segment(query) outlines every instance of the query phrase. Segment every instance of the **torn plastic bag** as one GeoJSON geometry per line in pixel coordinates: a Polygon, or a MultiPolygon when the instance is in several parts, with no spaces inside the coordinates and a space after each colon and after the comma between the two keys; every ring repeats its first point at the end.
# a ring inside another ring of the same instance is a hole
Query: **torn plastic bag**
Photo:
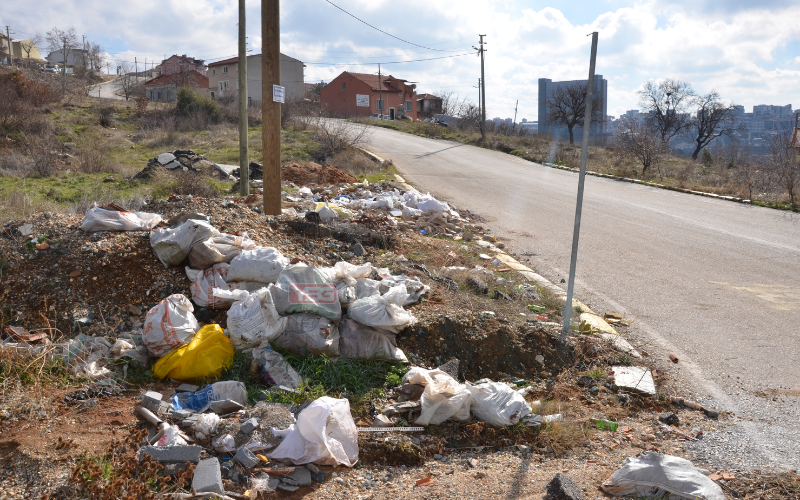
{"type": "Polygon", "coordinates": [[[421,398],[421,414],[414,423],[421,425],[437,425],[451,418],[458,421],[467,421],[470,417],[470,406],[472,397],[470,392],[465,385],[459,383],[448,374],[438,369],[430,370],[419,367],[413,367],[403,378],[402,383],[425,385],[421,398]]]}
{"type": "MultiPolygon", "coordinates": [[[[338,205],[325,202],[318,202],[314,209],[318,213],[324,206],[334,211],[339,218],[346,219],[352,218],[354,214],[351,210],[338,205]]],[[[322,220],[322,213],[320,216],[322,220]]]]}
{"type": "Polygon", "coordinates": [[[409,296],[401,305],[406,306],[417,303],[422,295],[429,291],[430,288],[417,279],[404,275],[394,275],[384,278],[380,283],[380,292],[383,294],[387,293],[389,289],[402,284],[409,296]]]}
{"type": "Polygon", "coordinates": [[[338,213],[326,204],[321,204],[323,205],[315,210],[315,211],[319,216],[321,223],[328,223],[339,218],[338,213]]]}
{"type": "Polygon", "coordinates": [[[220,417],[213,413],[199,415],[197,422],[192,426],[196,440],[203,442],[207,442],[216,430],[220,422],[220,417]]]}
{"type": "Polygon", "coordinates": [[[89,209],[86,213],[80,228],[81,229],[88,232],[105,231],[125,231],[148,230],[155,226],[162,221],[161,215],[142,212],[134,212],[107,210],[98,207],[95,203],[93,208],[89,209]]]}
{"type": "Polygon", "coordinates": [[[185,260],[192,247],[196,244],[220,232],[207,222],[199,220],[189,220],[175,228],[154,228],[150,234],[150,242],[153,249],[159,259],[166,267],[177,266],[185,260]]]}
{"type": "Polygon", "coordinates": [[[302,378],[286,360],[283,356],[268,346],[253,349],[252,355],[254,363],[256,363],[261,374],[261,377],[268,386],[282,386],[292,388],[298,388],[303,380],[302,378]]]}
{"type": "Polygon", "coordinates": [[[516,424],[523,418],[532,413],[532,409],[518,392],[505,384],[490,381],[476,385],[465,384],[472,395],[471,410],[472,414],[478,419],[495,426],[506,426],[516,424]]]}
{"type": "Polygon", "coordinates": [[[417,217],[423,214],[424,213],[420,210],[409,206],[404,206],[402,210],[402,216],[407,219],[417,217]]]}
{"type": "Polygon", "coordinates": [[[166,446],[180,446],[188,444],[181,436],[181,431],[177,425],[172,425],[174,426],[167,427],[164,432],[160,439],[156,442],[155,446],[163,447],[166,446]]]}
{"type": "Polygon", "coordinates": [[[107,356],[110,359],[119,359],[124,357],[136,362],[138,364],[145,367],[149,366],[149,356],[146,347],[142,346],[136,346],[125,340],[121,339],[117,339],[107,356]]]}
{"type": "Polygon", "coordinates": [[[142,332],[142,340],[151,355],[155,357],[161,357],[170,351],[190,341],[200,327],[193,314],[193,306],[186,296],[179,294],[174,294],[169,296],[154,307],[147,313],[142,332]]]}
{"type": "Polygon", "coordinates": [[[207,409],[215,401],[232,400],[244,406],[247,406],[247,392],[243,383],[235,381],[222,381],[210,385],[194,393],[179,393],[174,395],[172,399],[172,406],[173,410],[190,410],[196,413],[200,413],[207,409]]]}
{"type": "Polygon", "coordinates": [[[277,437],[283,437],[282,442],[271,452],[266,454],[268,458],[281,461],[289,461],[297,465],[312,463],[320,465],[332,465],[342,464],[351,468],[358,459],[358,433],[350,411],[349,401],[345,399],[337,399],[329,397],[321,397],[313,402],[298,415],[297,422],[285,430],[277,430],[273,428],[273,434],[277,437]]]}
{"type": "Polygon", "coordinates": [[[331,357],[339,356],[339,344],[340,340],[338,328],[330,319],[308,313],[299,313],[288,316],[285,331],[271,343],[277,348],[285,350],[298,356],[313,355],[325,355],[331,357]]]}
{"type": "Polygon", "coordinates": [[[416,199],[416,208],[424,212],[435,212],[440,213],[451,210],[450,209],[449,205],[434,198],[429,194],[421,196],[416,199]]]}
{"type": "Polygon", "coordinates": [[[347,307],[358,298],[356,290],[357,280],[365,278],[370,275],[372,268],[370,262],[360,266],[353,265],[347,262],[338,262],[331,268],[321,268],[320,271],[328,275],[337,287],[337,296],[341,305],[347,307]]]}
{"type": "Polygon", "coordinates": [[[97,337],[80,334],[69,341],[63,348],[62,353],[62,357],[64,361],[74,373],[92,378],[99,378],[108,375],[111,371],[100,364],[101,360],[105,359],[113,346],[108,340],[102,337],[97,337]]]}
{"type": "Polygon", "coordinates": [[[719,485],[696,469],[690,461],[675,456],[665,455],[655,452],[646,451],[638,456],[627,458],[619,469],[601,485],[601,489],[608,494],[619,496],[656,497],[660,498],[664,495],[671,494],[668,499],[714,500],[725,500],[725,496],[719,485]]]}
{"type": "Polygon", "coordinates": [[[233,300],[216,297],[213,292],[214,288],[229,289],[226,279],[228,271],[228,263],[219,263],[204,271],[185,267],[187,277],[192,281],[190,288],[193,300],[199,307],[207,307],[213,309],[223,309],[229,307],[233,304],[233,300]]]}
{"type": "Polygon", "coordinates": [[[289,264],[289,260],[276,249],[272,247],[259,247],[241,251],[230,263],[228,274],[228,281],[246,281],[257,282],[266,284],[273,283],[277,280],[284,268],[289,264]]]}
{"type": "Polygon", "coordinates": [[[339,351],[340,355],[347,358],[378,359],[407,363],[407,358],[401,349],[396,346],[395,334],[383,332],[357,322],[351,319],[343,319],[340,324],[340,338],[339,351]]]}
{"type": "Polygon", "coordinates": [[[278,312],[282,315],[305,312],[321,316],[338,321],[341,317],[341,305],[339,301],[336,287],[327,272],[312,265],[299,263],[286,267],[281,273],[275,287],[270,289],[278,312]]]}
{"type": "Polygon", "coordinates": [[[225,434],[217,437],[212,440],[212,446],[214,450],[218,453],[233,453],[237,451],[235,440],[233,436],[229,434],[225,434]]]}
{"type": "Polygon", "coordinates": [[[191,267],[197,269],[206,269],[215,264],[224,262],[229,263],[244,250],[255,248],[257,245],[248,236],[246,232],[241,235],[237,235],[225,233],[221,233],[214,235],[209,238],[194,245],[191,249],[188,255],[191,267]]]}
{"type": "Polygon", "coordinates": [[[402,304],[407,300],[409,296],[404,285],[398,285],[389,289],[386,294],[359,299],[353,302],[348,309],[348,316],[362,324],[391,333],[398,333],[405,328],[414,324],[416,320],[411,313],[403,309],[402,304]]]}
{"type": "Polygon", "coordinates": [[[265,342],[271,342],[284,331],[287,319],[279,315],[274,305],[272,295],[269,290],[273,285],[268,288],[263,286],[251,294],[244,290],[232,290],[215,289],[213,294],[217,297],[235,301],[228,311],[227,316],[227,323],[228,333],[235,348],[241,350],[255,347],[265,342]]]}
{"type": "Polygon", "coordinates": [[[201,328],[189,343],[170,352],[161,358],[153,367],[153,374],[160,379],[167,378],[184,381],[219,375],[223,369],[231,367],[233,362],[234,350],[230,340],[226,337],[221,327],[216,324],[210,324],[201,328]]]}
{"type": "Polygon", "coordinates": [[[355,292],[357,299],[368,298],[366,297],[376,296],[380,295],[380,281],[375,280],[367,278],[361,278],[356,280],[355,292]]]}

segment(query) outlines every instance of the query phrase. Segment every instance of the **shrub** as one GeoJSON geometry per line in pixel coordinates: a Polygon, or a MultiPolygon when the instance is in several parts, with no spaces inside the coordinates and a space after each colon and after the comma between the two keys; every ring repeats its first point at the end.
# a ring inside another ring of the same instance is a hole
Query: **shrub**
{"type": "Polygon", "coordinates": [[[107,106],[99,109],[99,124],[104,127],[108,128],[114,126],[114,118],[115,108],[111,106],[107,106]]]}
{"type": "Polygon", "coordinates": [[[188,87],[182,87],[177,94],[176,111],[179,116],[184,117],[192,115],[201,117],[205,123],[204,127],[210,124],[219,122],[222,116],[222,110],[218,103],[207,97],[201,96],[197,94],[188,87]]]}

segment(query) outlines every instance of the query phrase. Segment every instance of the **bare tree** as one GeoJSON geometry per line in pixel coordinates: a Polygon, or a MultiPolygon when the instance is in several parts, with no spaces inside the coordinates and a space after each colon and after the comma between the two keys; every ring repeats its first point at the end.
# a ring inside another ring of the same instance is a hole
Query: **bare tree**
{"type": "Polygon", "coordinates": [[[735,152],[731,163],[736,170],[735,177],[742,186],[747,189],[748,199],[752,201],[754,192],[758,191],[765,187],[767,183],[767,170],[757,159],[749,148],[745,148],[735,152]]]}
{"type": "Polygon", "coordinates": [[[88,53],[87,56],[90,68],[95,71],[99,71],[102,69],[104,60],[104,53],[99,44],[93,43],[90,42],[87,46],[88,53]]]}
{"type": "Polygon", "coordinates": [[[134,68],[129,62],[118,60],[117,65],[118,69],[121,73],[119,80],[119,86],[126,100],[129,100],[130,97],[138,95],[144,92],[143,86],[140,82],[138,76],[134,74],[134,68]]]}
{"type": "Polygon", "coordinates": [[[659,132],[663,141],[668,141],[687,127],[690,122],[690,115],[688,109],[692,99],[695,95],[691,85],[687,82],[674,79],[667,79],[660,81],[648,80],[638,92],[641,107],[648,115],[647,119],[659,132]]]}
{"type": "Polygon", "coordinates": [[[716,91],[712,91],[705,95],[692,97],[692,101],[696,109],[695,113],[685,131],[696,145],[692,156],[692,160],[697,160],[699,153],[716,138],[723,136],[731,137],[736,133],[741,131],[742,126],[736,122],[733,112],[736,107],[732,104],[725,104],[716,91]]]}
{"type": "Polygon", "coordinates": [[[435,95],[442,100],[442,104],[441,113],[447,115],[451,116],[455,116],[459,105],[459,98],[457,94],[451,90],[443,89],[438,91],[435,95]]]}
{"type": "Polygon", "coordinates": [[[796,200],[798,187],[800,187],[800,165],[797,160],[796,153],[796,149],[792,147],[790,135],[784,134],[777,134],[771,136],[766,142],[766,155],[765,160],[776,182],[789,196],[791,205],[793,209],[797,208],[796,200]]]}
{"type": "Polygon", "coordinates": [[[667,144],[660,135],[661,130],[654,124],[646,121],[642,122],[635,118],[625,116],[620,119],[613,137],[613,145],[621,156],[635,159],[642,167],[642,175],[652,166],[657,166],[667,152],[667,144]]]}
{"type": "MultiPolygon", "coordinates": [[[[548,100],[549,111],[548,120],[552,123],[565,126],[569,133],[570,144],[574,144],[574,126],[584,126],[586,103],[587,83],[577,83],[572,85],[557,87],[548,100]]],[[[602,112],[603,98],[598,94],[593,94],[591,124],[601,123],[604,119],[602,112]]]]}
{"type": "Polygon", "coordinates": [[[60,51],[63,56],[63,65],[66,66],[69,54],[78,47],[78,36],[74,27],[70,27],[65,32],[57,27],[54,27],[46,33],[46,40],[51,52],[55,52],[60,51]]]}
{"type": "Polygon", "coordinates": [[[37,48],[37,46],[42,44],[43,40],[43,35],[36,33],[29,38],[20,42],[20,46],[21,50],[25,53],[27,59],[30,63],[30,55],[34,48],[37,48]]]}

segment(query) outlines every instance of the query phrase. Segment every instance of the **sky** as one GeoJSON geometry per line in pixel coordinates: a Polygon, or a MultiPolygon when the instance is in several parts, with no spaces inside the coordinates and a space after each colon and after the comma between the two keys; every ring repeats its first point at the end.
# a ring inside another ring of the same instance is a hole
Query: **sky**
{"type": "MultiPolygon", "coordinates": [[[[376,73],[381,62],[381,72],[416,83],[418,93],[447,90],[476,102],[481,62],[475,50],[480,34],[486,35],[485,65],[487,117],[513,118],[518,101],[517,119],[537,120],[538,79],[569,80],[588,78],[591,32],[599,32],[596,74],[608,79],[608,114],[615,116],[639,107],[636,91],[648,79],[673,78],[688,81],[698,93],[717,90],[723,99],[744,106],[748,112],[756,104],[800,105],[800,2],[789,0],[560,1],[464,0],[457,2],[441,0],[330,0],[281,1],[281,52],[306,62],[305,82],[329,81],[343,71],[376,73]],[[396,38],[380,32],[337,9],[333,4],[396,38]]],[[[210,62],[237,55],[238,2],[231,0],[137,0],[131,3],[102,0],[36,0],[34,8],[24,2],[11,2],[0,11],[0,26],[10,25],[12,38],[19,39],[57,27],[63,29],[74,26],[79,34],[102,46],[114,60],[158,62],[166,55],[185,54],[210,62]]],[[[252,53],[261,53],[260,0],[246,1],[248,45],[252,53]]]]}

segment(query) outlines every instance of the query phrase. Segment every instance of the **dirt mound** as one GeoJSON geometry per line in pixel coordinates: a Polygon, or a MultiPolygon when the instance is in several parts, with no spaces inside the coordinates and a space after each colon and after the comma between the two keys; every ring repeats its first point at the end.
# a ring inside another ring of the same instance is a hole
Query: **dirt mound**
{"type": "Polygon", "coordinates": [[[282,166],[281,175],[281,180],[295,183],[299,185],[316,184],[332,185],[336,184],[353,183],[359,182],[356,177],[329,164],[320,165],[313,162],[309,162],[305,165],[301,165],[295,162],[288,162],[282,166]]]}

